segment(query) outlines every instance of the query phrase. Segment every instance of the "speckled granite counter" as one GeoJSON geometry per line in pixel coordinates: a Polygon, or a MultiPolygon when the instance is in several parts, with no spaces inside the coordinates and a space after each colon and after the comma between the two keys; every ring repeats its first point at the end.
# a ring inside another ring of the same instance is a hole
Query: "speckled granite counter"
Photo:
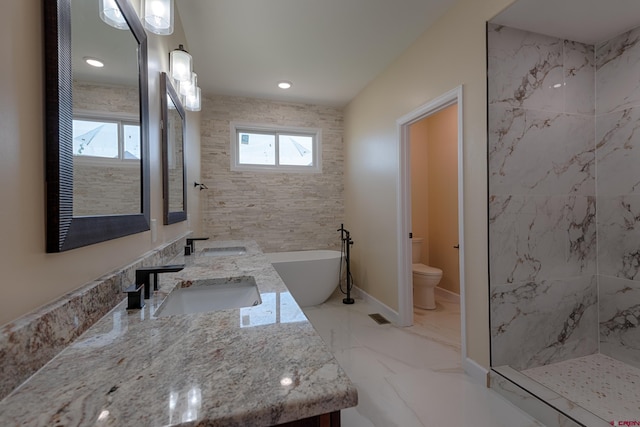
{"type": "Polygon", "coordinates": [[[268,426],[340,410],[357,404],[357,391],[292,298],[277,274],[254,242],[208,242],[197,242],[195,255],[177,258],[171,263],[186,263],[186,268],[180,272],[160,275],[160,288],[141,310],[126,310],[126,300],[101,319],[76,341],[0,402],[0,425],[67,426],[85,425],[106,426],[151,426],[182,425],[223,426],[268,426]],[[253,307],[156,318],[153,314],[165,297],[179,282],[207,278],[226,278],[240,275],[255,276],[263,304],[253,307]],[[200,256],[204,247],[246,246],[245,255],[217,257],[200,256]]]}

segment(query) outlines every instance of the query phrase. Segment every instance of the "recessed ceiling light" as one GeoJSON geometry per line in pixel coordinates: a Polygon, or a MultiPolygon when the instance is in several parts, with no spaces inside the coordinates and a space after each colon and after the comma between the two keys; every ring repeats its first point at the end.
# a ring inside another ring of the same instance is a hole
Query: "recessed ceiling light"
{"type": "Polygon", "coordinates": [[[91,66],[99,68],[104,67],[104,63],[96,58],[86,57],[84,58],[83,58],[87,64],[91,65],[91,66]]]}
{"type": "Polygon", "coordinates": [[[278,83],[278,87],[282,89],[288,89],[292,87],[292,83],[288,81],[281,81],[278,83]]]}

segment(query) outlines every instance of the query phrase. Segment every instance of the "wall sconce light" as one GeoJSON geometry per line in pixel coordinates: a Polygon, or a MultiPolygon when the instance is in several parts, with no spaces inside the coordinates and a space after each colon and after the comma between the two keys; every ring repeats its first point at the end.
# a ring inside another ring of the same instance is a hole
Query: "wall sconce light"
{"type": "Polygon", "coordinates": [[[184,97],[184,106],[187,111],[201,111],[201,91],[197,84],[197,74],[192,71],[192,57],[185,49],[181,43],[178,48],[170,52],[169,65],[170,70],[169,74],[176,83],[178,93],[184,97]]]}
{"type": "Polygon", "coordinates": [[[130,29],[117,3],[113,0],[99,0],[99,15],[102,21],[111,26],[118,29],[130,29]]]}
{"type": "Polygon", "coordinates": [[[145,0],[144,11],[144,27],[152,33],[160,35],[169,35],[173,33],[174,27],[174,21],[173,6],[174,0],[145,0]]]}
{"type": "Polygon", "coordinates": [[[181,43],[178,48],[170,52],[169,66],[170,70],[169,75],[176,81],[182,82],[190,80],[192,76],[192,57],[184,48],[181,43]]]}
{"type": "Polygon", "coordinates": [[[185,109],[189,111],[201,111],[201,90],[198,86],[193,93],[186,96],[185,101],[185,109]]]}
{"type": "Polygon", "coordinates": [[[197,87],[197,74],[193,72],[191,74],[191,79],[184,81],[180,82],[179,91],[180,94],[186,97],[191,96],[189,95],[194,95],[195,90],[197,87]]]}

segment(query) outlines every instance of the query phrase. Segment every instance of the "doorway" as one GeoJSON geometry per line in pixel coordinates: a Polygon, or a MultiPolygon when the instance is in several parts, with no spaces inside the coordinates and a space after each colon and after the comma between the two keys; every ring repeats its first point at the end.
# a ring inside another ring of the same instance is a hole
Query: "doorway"
{"type": "MultiPolygon", "coordinates": [[[[464,245],[463,200],[464,192],[463,169],[463,115],[462,86],[459,86],[422,106],[397,120],[397,126],[399,137],[398,219],[398,294],[399,308],[398,325],[403,326],[413,325],[412,247],[411,235],[412,229],[411,164],[411,126],[452,106],[457,106],[457,142],[457,214],[458,248],[451,248],[458,252],[457,271],[459,275],[461,353],[463,366],[467,372],[476,366],[467,366],[470,361],[466,358],[465,307],[464,245]]],[[[457,242],[450,242],[451,246],[455,246],[457,242]]]]}

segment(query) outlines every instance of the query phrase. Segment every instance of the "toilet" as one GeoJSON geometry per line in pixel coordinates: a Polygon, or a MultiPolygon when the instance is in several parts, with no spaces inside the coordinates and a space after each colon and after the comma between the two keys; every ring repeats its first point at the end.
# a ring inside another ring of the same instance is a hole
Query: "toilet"
{"type": "Polygon", "coordinates": [[[443,273],[440,269],[428,266],[420,263],[423,238],[412,238],[412,245],[413,297],[414,306],[423,309],[436,309],[434,290],[440,281],[443,273]]]}

